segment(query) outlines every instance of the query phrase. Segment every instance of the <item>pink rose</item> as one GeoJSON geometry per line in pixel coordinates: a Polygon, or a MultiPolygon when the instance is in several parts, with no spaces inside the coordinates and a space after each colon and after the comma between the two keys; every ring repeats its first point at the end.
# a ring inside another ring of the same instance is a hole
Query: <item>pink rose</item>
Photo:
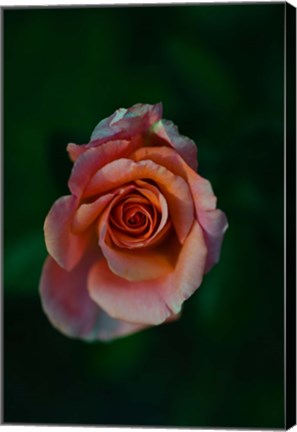
{"type": "Polygon", "coordinates": [[[87,145],[68,144],[67,150],[74,163],[68,184],[71,194],[60,198],[55,202],[45,220],[44,228],[46,245],[49,255],[44,265],[40,283],[40,290],[43,308],[51,323],[67,336],[91,340],[108,340],[135,332],[141,329],[178,318],[184,301],[194,293],[201,283],[203,276],[219,259],[222,238],[227,227],[227,221],[224,213],[216,208],[216,198],[209,182],[197,174],[197,150],[194,142],[178,133],[177,129],[170,121],[162,120],[162,104],[152,105],[138,104],[128,109],[120,109],[97,125],[87,145]]]}

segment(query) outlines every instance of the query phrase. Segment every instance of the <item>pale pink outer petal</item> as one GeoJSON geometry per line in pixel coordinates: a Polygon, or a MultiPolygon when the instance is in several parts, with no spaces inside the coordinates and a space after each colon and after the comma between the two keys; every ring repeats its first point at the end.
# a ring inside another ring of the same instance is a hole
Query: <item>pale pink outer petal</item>
{"type": "Polygon", "coordinates": [[[164,141],[161,145],[168,144],[175,150],[194,171],[197,171],[198,166],[197,155],[197,147],[195,143],[190,139],[180,134],[176,125],[175,125],[170,121],[164,119],[159,121],[152,126],[150,130],[150,138],[153,142],[154,135],[164,141]]]}
{"type": "Polygon", "coordinates": [[[224,235],[228,227],[228,222],[225,214],[221,210],[218,209],[210,211],[199,211],[199,221],[204,230],[206,243],[208,250],[208,256],[207,256],[205,272],[207,272],[218,262],[220,257],[221,247],[224,235]]]}
{"type": "Polygon", "coordinates": [[[86,232],[77,236],[72,230],[72,224],[73,218],[77,205],[77,199],[71,195],[61,197],[54,203],[45,220],[44,227],[45,241],[47,249],[49,253],[59,265],[67,270],[69,270],[75,266],[85,252],[86,249],[90,241],[90,233],[86,232]]]}
{"type": "Polygon", "coordinates": [[[162,104],[160,103],[155,105],[143,104],[137,104],[127,109],[121,108],[114,113],[109,117],[101,121],[95,128],[91,136],[89,143],[84,145],[78,145],[71,143],[67,145],[67,150],[72,161],[74,161],[82,154],[89,149],[100,146],[108,141],[119,140],[129,140],[134,137],[145,134],[150,127],[156,122],[160,120],[162,115],[162,104]]]}
{"type": "Polygon", "coordinates": [[[115,136],[120,133],[122,138],[129,138],[139,133],[144,133],[148,128],[161,119],[162,113],[162,104],[160,103],[155,105],[143,104],[137,104],[127,109],[121,108],[109,117],[101,121],[96,127],[92,133],[90,141],[101,140],[108,139],[115,136]]]}
{"type": "Polygon", "coordinates": [[[113,137],[118,131],[116,124],[113,128],[113,124],[115,124],[124,117],[127,112],[127,108],[118,108],[120,109],[116,110],[113,114],[106,118],[105,118],[98,123],[94,129],[92,133],[90,138],[90,142],[104,138],[108,137],[109,138],[113,137]]]}
{"type": "Polygon", "coordinates": [[[101,340],[105,341],[128,335],[146,328],[147,326],[129,323],[114,319],[110,317],[91,299],[87,290],[87,278],[89,269],[96,259],[100,260],[100,256],[97,257],[93,254],[87,254],[72,271],[68,272],[63,269],[50,257],[47,258],[44,265],[40,282],[40,290],[42,306],[46,315],[54,327],[66,335],[70,337],[83,339],[87,341],[101,340]]]}
{"type": "Polygon", "coordinates": [[[228,228],[228,224],[226,216],[221,210],[216,209],[216,199],[210,182],[202,177],[190,168],[175,151],[167,147],[148,147],[144,148],[140,148],[129,156],[136,161],[150,159],[158,164],[162,165],[172,172],[186,180],[190,188],[196,212],[196,216],[203,229],[204,234],[208,250],[208,257],[205,272],[209,271],[215,263],[219,261],[222,242],[224,234],[228,228]]]}
{"type": "Polygon", "coordinates": [[[153,104],[155,105],[138,103],[127,109],[127,114],[124,116],[129,117],[134,116],[143,118],[147,115],[148,122],[149,124],[153,124],[159,120],[161,119],[163,110],[162,103],[160,102],[161,103],[153,104]]]}
{"type": "MultiPolygon", "coordinates": [[[[111,317],[102,310],[101,311],[97,321],[98,331],[98,335],[97,339],[104,341],[109,341],[136,333],[137,332],[153,327],[149,325],[135,324],[111,318],[111,317]]],[[[180,318],[181,314],[177,314],[175,315],[171,315],[164,323],[170,323],[175,321],[180,318]]]]}
{"type": "Polygon", "coordinates": [[[166,276],[154,280],[133,282],[127,281],[111,272],[105,260],[97,262],[92,268],[89,275],[88,284],[88,288],[92,299],[108,313],[113,318],[140,324],[156,325],[162,323],[172,315],[179,313],[183,302],[194,293],[201,283],[205,266],[206,254],[207,253],[202,231],[198,223],[194,221],[191,231],[184,244],[181,251],[174,271],[166,276]]]}
{"type": "Polygon", "coordinates": [[[151,326],[139,324],[135,324],[118,320],[112,318],[102,310],[101,311],[97,325],[98,328],[97,337],[98,340],[106,341],[110,341],[119,338],[127,336],[146,329],[151,326]]]}
{"type": "Polygon", "coordinates": [[[127,159],[119,159],[106,165],[95,174],[85,189],[84,197],[90,197],[97,194],[102,194],[122,185],[129,182],[142,179],[149,179],[155,181],[157,185],[166,198],[171,219],[180,242],[183,243],[192,225],[194,216],[193,202],[189,188],[187,184],[183,178],[174,174],[163,166],[158,165],[151,160],[144,160],[137,162],[127,159]]]}
{"type": "MultiPolygon", "coordinates": [[[[134,333],[148,329],[153,326],[149,325],[135,324],[112,318],[101,309],[100,310],[100,314],[98,314],[97,324],[98,330],[96,339],[104,341],[109,341],[130,335],[134,334],[134,333]]],[[[170,323],[180,319],[181,313],[178,314],[169,316],[169,318],[163,323],[170,323]]]]}

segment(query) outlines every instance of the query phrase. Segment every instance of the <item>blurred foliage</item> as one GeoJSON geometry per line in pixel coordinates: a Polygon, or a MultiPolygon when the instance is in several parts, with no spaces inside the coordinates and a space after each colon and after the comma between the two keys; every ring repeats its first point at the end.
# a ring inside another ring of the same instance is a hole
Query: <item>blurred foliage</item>
{"type": "Polygon", "coordinates": [[[41,9],[5,9],[4,14],[4,279],[5,286],[4,309],[5,318],[4,337],[4,421],[16,423],[39,423],[205,427],[284,428],[283,335],[283,41],[284,4],[230,5],[41,9]],[[68,193],[67,181],[71,168],[65,149],[67,142],[87,143],[94,125],[120,107],[128,107],[136,103],[154,103],[163,101],[164,116],[177,124],[181,133],[194,139],[198,146],[199,172],[211,181],[218,198],[218,204],[227,214],[230,226],[225,238],[220,262],[205,278],[201,287],[186,304],[180,321],[159,327],[107,344],[89,344],[65,338],[50,326],[41,309],[38,293],[38,282],[46,253],[43,238],[43,221],[55,198],[68,193]]]}

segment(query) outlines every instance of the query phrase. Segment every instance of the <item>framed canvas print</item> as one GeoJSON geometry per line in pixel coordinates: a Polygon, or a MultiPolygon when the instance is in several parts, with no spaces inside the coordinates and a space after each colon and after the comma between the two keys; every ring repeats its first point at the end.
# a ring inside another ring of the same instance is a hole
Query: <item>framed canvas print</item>
{"type": "Polygon", "coordinates": [[[296,52],[296,8],[285,2],[246,3],[176,4],[52,7],[2,7],[3,183],[3,417],[4,424],[124,426],[193,428],[286,429],[295,424],[296,404],[296,52]]]}

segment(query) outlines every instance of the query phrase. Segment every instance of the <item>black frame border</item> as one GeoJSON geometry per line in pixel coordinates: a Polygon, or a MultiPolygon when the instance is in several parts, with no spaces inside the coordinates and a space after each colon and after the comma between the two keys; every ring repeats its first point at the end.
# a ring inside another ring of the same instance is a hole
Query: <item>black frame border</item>
{"type": "Polygon", "coordinates": [[[296,424],[296,8],[290,4],[286,2],[285,7],[285,105],[285,129],[284,133],[285,145],[285,237],[286,244],[285,255],[285,428],[288,429],[296,424]]]}

